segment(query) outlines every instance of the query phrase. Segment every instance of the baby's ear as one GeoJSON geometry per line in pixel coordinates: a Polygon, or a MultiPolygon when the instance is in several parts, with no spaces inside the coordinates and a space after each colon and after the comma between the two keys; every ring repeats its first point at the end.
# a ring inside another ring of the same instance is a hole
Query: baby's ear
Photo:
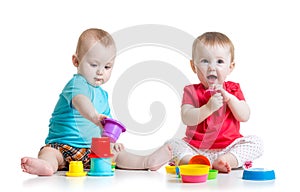
{"type": "Polygon", "coordinates": [[[193,61],[194,60],[190,60],[190,64],[192,69],[195,74],[197,71],[196,67],[193,61]]]}
{"type": "Polygon", "coordinates": [[[230,68],[230,74],[232,72],[235,67],[235,62],[234,61],[230,63],[229,70],[230,68]]]}
{"type": "Polygon", "coordinates": [[[75,67],[78,67],[79,65],[79,63],[77,55],[73,54],[75,55],[72,55],[72,62],[75,67]]]}

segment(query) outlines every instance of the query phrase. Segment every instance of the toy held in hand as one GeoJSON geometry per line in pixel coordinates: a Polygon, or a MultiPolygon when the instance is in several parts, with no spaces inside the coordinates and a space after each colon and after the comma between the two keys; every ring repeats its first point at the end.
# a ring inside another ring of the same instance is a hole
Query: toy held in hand
{"type": "Polygon", "coordinates": [[[207,101],[211,98],[210,97],[219,92],[220,92],[220,91],[209,88],[210,89],[205,90],[204,95],[205,100],[207,101]]]}
{"type": "Polygon", "coordinates": [[[107,118],[101,121],[104,127],[103,128],[102,137],[109,137],[111,142],[114,143],[117,141],[121,133],[126,131],[126,129],[124,125],[120,122],[116,120],[109,118],[107,118]]]}

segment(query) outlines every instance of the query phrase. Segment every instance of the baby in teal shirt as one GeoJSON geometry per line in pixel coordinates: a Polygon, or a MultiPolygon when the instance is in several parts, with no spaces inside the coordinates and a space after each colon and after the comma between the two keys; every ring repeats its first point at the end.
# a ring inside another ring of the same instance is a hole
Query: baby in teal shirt
{"type": "MultiPolygon", "coordinates": [[[[110,34],[100,29],[92,28],[84,31],[79,38],[76,51],[72,58],[73,65],[77,68],[77,72],[64,88],[56,105],[49,124],[49,132],[44,145],[38,153],[38,158],[28,157],[21,158],[21,167],[24,172],[36,175],[52,175],[58,170],[66,170],[70,161],[82,161],[86,169],[90,168],[90,159],[88,156],[91,152],[91,142],[93,137],[101,137],[103,126],[100,122],[108,117],[111,117],[107,92],[101,88],[101,85],[107,82],[110,78],[113,67],[116,54],[116,47],[113,39],[110,34]]],[[[112,161],[116,162],[117,168],[126,169],[157,170],[172,158],[171,149],[169,145],[164,145],[151,154],[144,156],[137,155],[127,152],[123,144],[117,143],[111,143],[111,150],[114,156],[112,161]]]]}

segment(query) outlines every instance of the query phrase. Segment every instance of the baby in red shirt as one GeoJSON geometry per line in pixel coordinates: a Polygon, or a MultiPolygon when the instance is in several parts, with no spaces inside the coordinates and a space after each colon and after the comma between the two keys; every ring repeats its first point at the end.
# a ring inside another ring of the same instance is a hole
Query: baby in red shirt
{"type": "Polygon", "coordinates": [[[240,132],[240,122],[245,122],[249,119],[250,111],[248,104],[246,102],[239,84],[234,82],[225,82],[226,78],[233,70],[235,66],[234,55],[234,46],[230,39],[224,34],[217,32],[207,32],[196,38],[193,44],[192,57],[190,64],[193,71],[196,74],[201,83],[185,86],[184,91],[181,109],[181,115],[183,123],[187,126],[184,139],[172,139],[168,141],[172,149],[173,159],[180,164],[187,164],[194,155],[200,154],[206,156],[211,162],[212,168],[216,169],[220,172],[229,173],[231,169],[240,167],[246,163],[248,163],[259,157],[263,154],[263,141],[258,137],[253,135],[249,136],[243,136],[240,132]]]}

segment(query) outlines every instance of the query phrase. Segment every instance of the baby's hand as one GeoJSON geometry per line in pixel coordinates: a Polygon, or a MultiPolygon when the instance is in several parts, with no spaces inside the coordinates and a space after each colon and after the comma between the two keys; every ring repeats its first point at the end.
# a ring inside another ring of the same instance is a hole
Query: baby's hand
{"type": "Polygon", "coordinates": [[[103,126],[102,122],[104,119],[109,118],[105,115],[101,114],[99,114],[98,118],[98,122],[100,123],[96,124],[103,129],[103,126]]]}
{"type": "Polygon", "coordinates": [[[222,95],[224,103],[227,103],[230,99],[230,94],[224,89],[222,85],[215,85],[214,89],[218,92],[220,92],[222,95]]]}
{"type": "Polygon", "coordinates": [[[116,152],[120,152],[120,151],[124,150],[124,145],[121,143],[115,143],[113,147],[113,148],[116,152]]]}
{"type": "Polygon", "coordinates": [[[210,98],[206,105],[207,105],[207,107],[211,110],[209,111],[214,112],[216,111],[223,106],[223,98],[222,94],[217,92],[218,93],[216,93],[212,96],[210,98]]]}

